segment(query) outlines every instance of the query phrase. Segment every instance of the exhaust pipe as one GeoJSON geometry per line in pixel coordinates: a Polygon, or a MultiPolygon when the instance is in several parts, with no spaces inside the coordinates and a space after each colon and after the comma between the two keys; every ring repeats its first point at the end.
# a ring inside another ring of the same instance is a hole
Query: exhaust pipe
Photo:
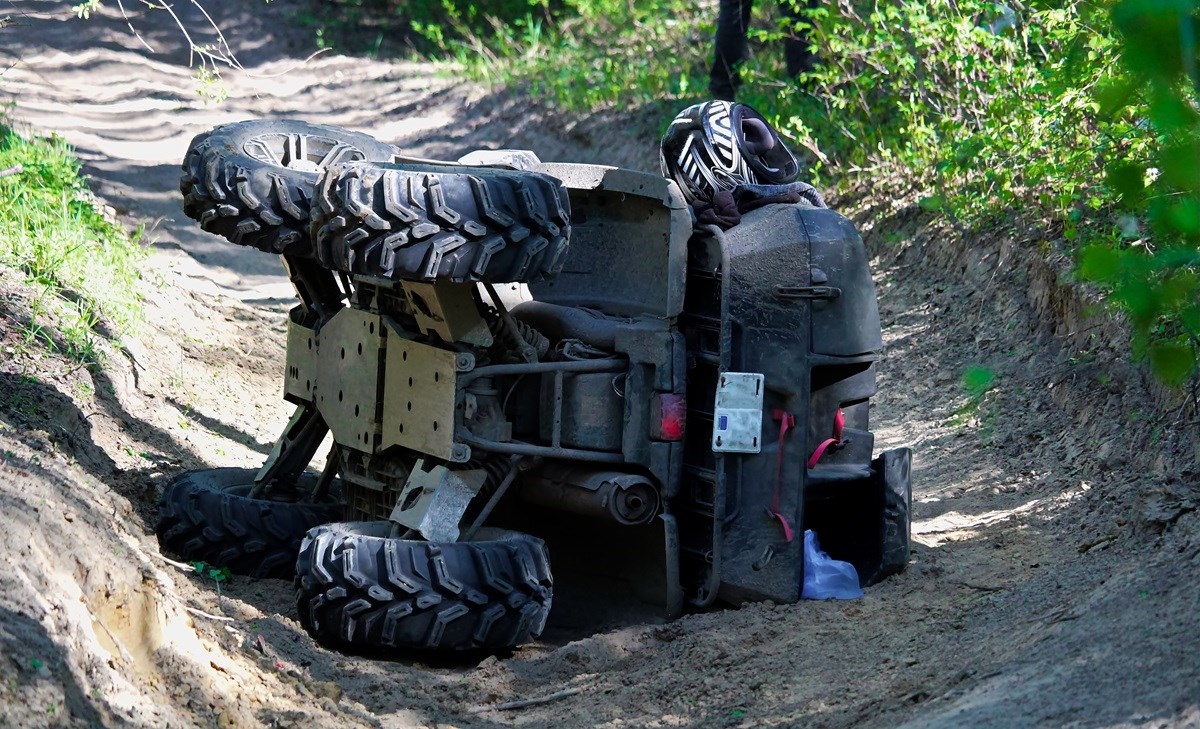
{"type": "Polygon", "coordinates": [[[570,465],[552,465],[542,469],[535,475],[523,478],[520,494],[524,501],[558,510],[595,518],[610,519],[620,524],[632,526],[649,523],[659,511],[660,501],[658,491],[651,479],[640,475],[610,471],[596,471],[570,465]]]}

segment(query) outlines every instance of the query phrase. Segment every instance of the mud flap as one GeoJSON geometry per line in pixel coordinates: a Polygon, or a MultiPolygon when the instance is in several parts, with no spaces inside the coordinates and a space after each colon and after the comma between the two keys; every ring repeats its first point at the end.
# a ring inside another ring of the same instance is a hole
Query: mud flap
{"type": "Polygon", "coordinates": [[[862,586],[874,584],[889,576],[904,571],[910,555],[911,511],[911,452],[907,447],[883,452],[871,462],[870,475],[860,480],[839,483],[836,488],[813,489],[806,495],[805,528],[816,531],[822,545],[832,558],[850,562],[856,567],[862,586]]]}
{"type": "Polygon", "coordinates": [[[883,492],[880,561],[875,571],[865,579],[860,571],[863,584],[873,584],[889,576],[904,571],[910,558],[911,522],[911,450],[907,448],[884,451],[872,464],[872,473],[880,481],[883,492]]]}

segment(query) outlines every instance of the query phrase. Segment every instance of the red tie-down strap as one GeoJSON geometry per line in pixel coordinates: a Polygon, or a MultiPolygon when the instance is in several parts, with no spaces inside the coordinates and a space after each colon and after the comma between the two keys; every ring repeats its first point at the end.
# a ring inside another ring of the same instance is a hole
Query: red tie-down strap
{"type": "Polygon", "coordinates": [[[815,467],[821,458],[829,448],[834,447],[835,448],[841,445],[844,426],[844,418],[843,411],[839,408],[835,414],[833,432],[833,437],[829,438],[824,441],[814,450],[807,463],[807,467],[811,469],[815,467]]]}
{"type": "Polygon", "coordinates": [[[782,410],[774,410],[773,418],[780,423],[780,427],[777,454],[776,481],[772,505],[768,512],[770,517],[778,520],[783,528],[786,542],[790,543],[794,537],[793,529],[787,519],[780,511],[780,504],[782,484],[782,470],[784,454],[785,439],[789,431],[795,427],[795,415],[782,410]]]}

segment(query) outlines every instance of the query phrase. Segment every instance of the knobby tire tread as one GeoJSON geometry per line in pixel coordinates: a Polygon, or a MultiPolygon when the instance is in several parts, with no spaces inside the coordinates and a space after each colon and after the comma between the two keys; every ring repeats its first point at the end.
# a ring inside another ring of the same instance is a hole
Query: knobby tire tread
{"type": "Polygon", "coordinates": [[[564,183],[545,174],[483,167],[352,163],[330,166],[321,176],[312,210],[311,236],[323,265],[336,270],[397,280],[510,283],[532,281],[555,275],[565,262],[570,232],[570,205],[564,183]]]}
{"type": "Polygon", "coordinates": [[[346,156],[387,161],[396,152],[394,148],[367,135],[334,127],[289,120],[263,119],[222,125],[196,136],[190,144],[183,163],[180,190],[184,196],[184,213],[198,222],[203,230],[224,237],[233,243],[272,253],[314,257],[308,235],[310,206],[318,173],[270,164],[245,154],[244,144],[256,134],[304,134],[317,135],[345,143],[345,148],[335,148],[330,154],[340,159],[346,156]]]}
{"type": "Polygon", "coordinates": [[[465,651],[507,649],[538,637],[544,628],[552,599],[552,582],[547,551],[542,541],[526,535],[493,541],[442,544],[371,536],[361,533],[362,523],[322,525],[311,530],[303,542],[296,568],[297,606],[302,626],[322,644],[339,649],[392,649],[426,651],[465,651]]]}
{"type": "MultiPolygon", "coordinates": [[[[262,577],[289,578],[293,576],[296,557],[305,533],[314,526],[339,520],[343,514],[342,506],[335,504],[294,503],[255,499],[229,492],[229,488],[253,483],[256,469],[221,468],[186,472],[170,483],[164,491],[155,530],[162,548],[189,561],[201,561],[214,566],[227,568],[234,574],[262,577]]],[[[314,477],[308,476],[304,479],[309,487],[314,477]]]]}

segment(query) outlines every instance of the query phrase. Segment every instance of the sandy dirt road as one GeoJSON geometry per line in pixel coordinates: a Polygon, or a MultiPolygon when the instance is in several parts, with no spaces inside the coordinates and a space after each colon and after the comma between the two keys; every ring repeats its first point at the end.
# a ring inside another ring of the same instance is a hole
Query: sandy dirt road
{"type": "MultiPolygon", "coordinates": [[[[471,666],[435,666],[340,655],[315,647],[298,626],[287,582],[236,580],[223,588],[164,561],[150,530],[157,489],[182,467],[258,464],[289,413],[278,397],[283,315],[292,294],[276,259],[203,233],[179,211],[178,166],[190,137],[221,122],[266,115],[295,117],[368,131],[419,156],[452,158],[475,147],[528,147],[547,159],[606,163],[648,169],[655,164],[655,139],[603,120],[582,122],[454,81],[428,65],[327,55],[296,65],[311,52],[310,35],[289,17],[289,4],[207,3],[252,75],[229,77],[230,100],[212,107],[197,96],[169,17],[143,11],[134,22],[157,53],[149,53],[110,8],[86,23],[72,18],[68,2],[24,0],[0,4],[0,92],[15,99],[14,118],[75,144],[100,197],[128,221],[144,223],[155,253],[146,270],[147,324],[103,373],[91,373],[16,351],[0,370],[3,407],[0,513],[5,522],[0,586],[0,725],[227,726],[1185,726],[1200,725],[1199,547],[1195,406],[1158,391],[1125,362],[1120,329],[1085,316],[1087,309],[1050,267],[1001,235],[963,242],[879,190],[843,203],[871,244],[888,350],[873,418],[882,447],[911,446],[916,454],[914,532],[919,543],[908,571],[852,602],[755,605],[687,617],[670,624],[606,624],[573,640],[542,643],[471,666]],[[970,401],[958,380],[972,364],[995,370],[998,384],[981,401],[970,401]],[[578,689],[553,703],[502,713],[487,705],[578,689]]],[[[4,299],[5,313],[21,318],[22,289],[14,284],[4,299]]]]}

